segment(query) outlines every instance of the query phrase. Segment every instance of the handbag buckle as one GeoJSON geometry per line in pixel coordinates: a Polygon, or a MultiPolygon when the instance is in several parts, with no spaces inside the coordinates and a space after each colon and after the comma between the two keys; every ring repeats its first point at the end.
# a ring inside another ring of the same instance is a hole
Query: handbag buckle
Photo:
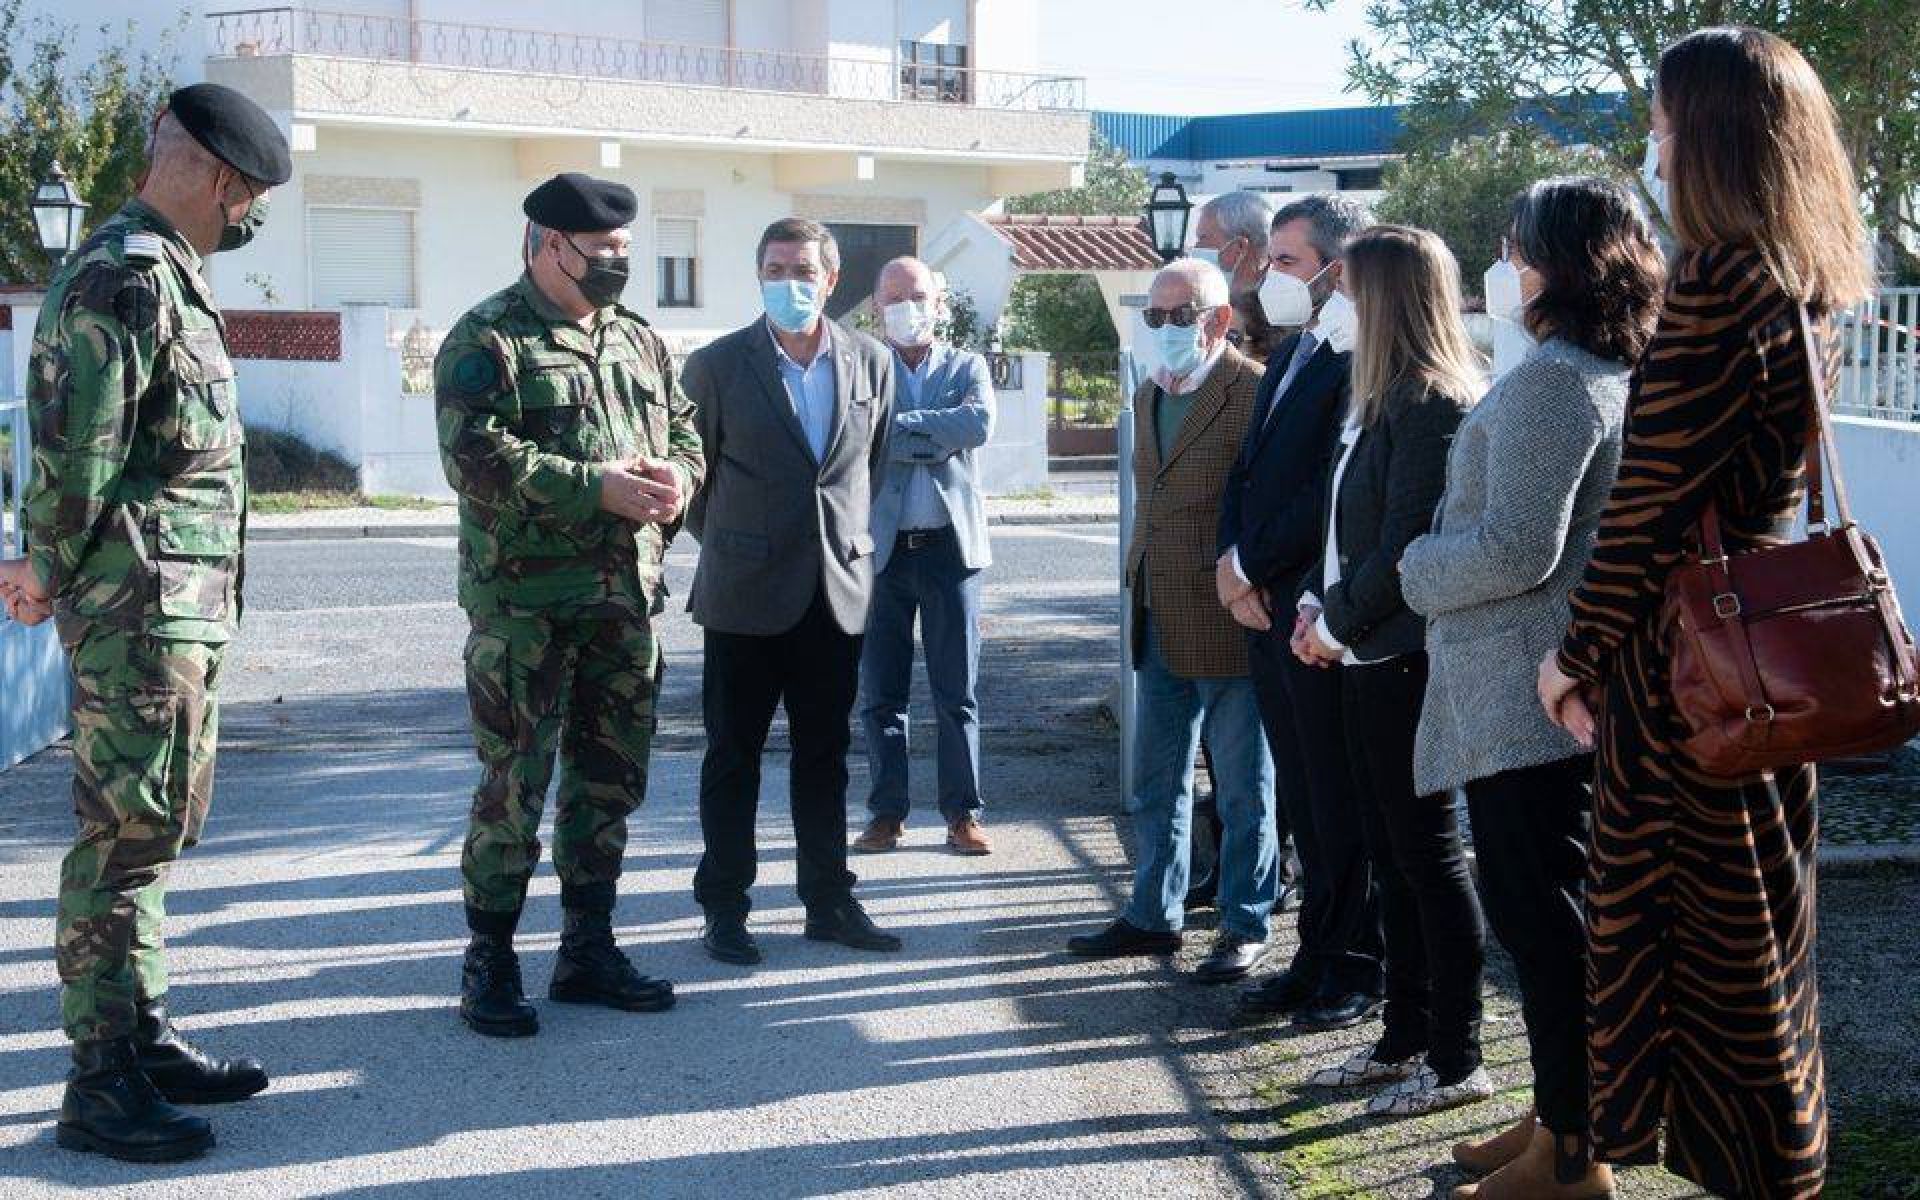
{"type": "Polygon", "coordinates": [[[1759,705],[1749,705],[1746,710],[1746,719],[1751,723],[1771,723],[1775,719],[1776,711],[1771,704],[1761,704],[1759,705]]]}
{"type": "Polygon", "coordinates": [[[1730,619],[1739,615],[1742,611],[1741,601],[1738,595],[1729,592],[1715,595],[1713,599],[1713,605],[1716,615],[1722,619],[1730,619]]]}

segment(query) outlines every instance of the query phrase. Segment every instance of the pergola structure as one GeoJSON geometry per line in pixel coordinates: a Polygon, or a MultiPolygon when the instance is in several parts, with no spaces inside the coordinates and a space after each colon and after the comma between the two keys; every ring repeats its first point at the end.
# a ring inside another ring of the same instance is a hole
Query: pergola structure
{"type": "Polygon", "coordinates": [[[1097,283],[1123,347],[1131,341],[1134,321],[1130,313],[1140,307],[1161,262],[1142,216],[1080,216],[967,213],[930,239],[922,256],[929,265],[946,276],[949,286],[968,293],[988,327],[998,321],[1016,280],[1025,275],[1088,275],[1097,283]]]}

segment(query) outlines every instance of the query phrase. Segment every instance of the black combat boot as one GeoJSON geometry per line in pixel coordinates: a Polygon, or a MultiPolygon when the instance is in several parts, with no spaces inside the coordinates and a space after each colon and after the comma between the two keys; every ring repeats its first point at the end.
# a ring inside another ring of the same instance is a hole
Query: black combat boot
{"type": "Polygon", "coordinates": [[[675,1006],[673,983],[640,975],[612,938],[611,924],[614,890],[610,884],[563,889],[564,920],[562,937],[548,996],[555,1002],[599,1005],[631,1012],[660,1012],[675,1006]]]}
{"type": "Polygon", "coordinates": [[[205,1104],[238,1101],[259,1093],[269,1085],[269,1077],[261,1063],[251,1058],[219,1059],[208,1056],[185,1039],[171,1024],[162,997],[141,1002],[137,1010],[135,1041],[139,1067],[167,1101],[178,1104],[205,1104]]]}
{"type": "Polygon", "coordinates": [[[211,1124],[170,1104],[140,1069],[133,1038],[74,1043],[71,1068],[56,1128],[56,1144],[71,1150],[100,1153],[124,1161],[145,1162],[175,1161],[201,1155],[215,1143],[211,1124]]]}
{"type": "Polygon", "coordinates": [[[511,941],[518,913],[491,913],[469,908],[467,915],[473,937],[464,955],[460,1015],[467,1025],[478,1033],[498,1037],[518,1037],[534,1035],[538,1030],[537,1012],[525,999],[518,960],[511,941]]]}

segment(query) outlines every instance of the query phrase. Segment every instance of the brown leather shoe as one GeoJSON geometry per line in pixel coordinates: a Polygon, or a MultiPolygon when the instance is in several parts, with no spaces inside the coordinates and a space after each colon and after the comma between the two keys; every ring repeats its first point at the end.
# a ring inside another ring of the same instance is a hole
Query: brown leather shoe
{"type": "Polygon", "coordinates": [[[1478,1182],[1454,1188],[1452,1200],[1611,1200],[1615,1195],[1613,1174],[1607,1165],[1593,1162],[1582,1138],[1569,1136],[1562,1147],[1553,1132],[1538,1126],[1524,1150],[1515,1159],[1478,1182]],[[1573,1178],[1575,1182],[1560,1182],[1564,1178],[1573,1178]]]}
{"type": "Polygon", "coordinates": [[[991,853],[991,846],[980,822],[970,815],[949,821],[947,841],[948,848],[957,854],[967,856],[983,856],[991,853]]]}
{"type": "Polygon", "coordinates": [[[1477,1175],[1484,1175],[1494,1172],[1520,1156],[1530,1143],[1537,1123],[1534,1109],[1530,1106],[1526,1113],[1518,1122],[1484,1139],[1464,1141],[1455,1145],[1452,1152],[1453,1160],[1463,1168],[1477,1175]]]}
{"type": "Polygon", "coordinates": [[[889,817],[878,817],[870,821],[863,832],[852,842],[852,849],[864,853],[874,853],[890,851],[897,848],[904,832],[904,821],[889,817]]]}

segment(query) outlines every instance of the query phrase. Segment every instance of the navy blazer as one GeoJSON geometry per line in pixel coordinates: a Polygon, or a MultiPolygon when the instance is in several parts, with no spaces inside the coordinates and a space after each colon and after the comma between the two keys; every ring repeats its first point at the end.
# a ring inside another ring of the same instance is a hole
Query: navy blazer
{"type": "Polygon", "coordinates": [[[1321,559],[1325,539],[1325,488],[1347,407],[1351,365],[1351,354],[1334,352],[1323,342],[1301,368],[1283,396],[1274,395],[1299,337],[1297,333],[1274,350],[1255,400],[1255,411],[1223,495],[1216,554],[1235,548],[1248,581],[1275,592],[1275,602],[1287,607],[1304,575],[1321,559]]]}

